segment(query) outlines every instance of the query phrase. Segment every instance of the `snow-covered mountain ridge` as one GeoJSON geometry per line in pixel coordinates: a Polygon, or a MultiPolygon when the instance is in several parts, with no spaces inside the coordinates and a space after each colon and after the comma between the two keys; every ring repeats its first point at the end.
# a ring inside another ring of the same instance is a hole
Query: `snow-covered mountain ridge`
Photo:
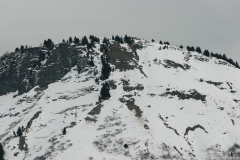
{"type": "Polygon", "coordinates": [[[19,159],[31,160],[54,159],[103,159],[107,160],[144,159],[240,159],[240,70],[227,62],[211,57],[207,57],[196,52],[190,52],[174,46],[134,38],[134,44],[121,43],[111,40],[105,44],[101,38],[100,43],[95,43],[95,47],[89,49],[85,46],[64,43],[56,45],[50,52],[43,48],[30,49],[23,53],[13,53],[7,56],[0,62],[1,84],[0,109],[0,141],[3,145],[5,153],[4,157],[6,160],[19,159]],[[105,56],[112,69],[108,79],[96,81],[96,78],[102,77],[102,60],[105,56]],[[110,86],[110,99],[98,100],[102,84],[107,82],[110,86]],[[25,128],[22,136],[14,136],[13,131],[17,131],[19,126],[25,128]],[[41,65],[33,65],[43,53],[45,58],[41,61],[41,65]],[[62,131],[65,126],[67,134],[63,135],[62,131]],[[93,66],[88,64],[92,56],[93,66]]]}

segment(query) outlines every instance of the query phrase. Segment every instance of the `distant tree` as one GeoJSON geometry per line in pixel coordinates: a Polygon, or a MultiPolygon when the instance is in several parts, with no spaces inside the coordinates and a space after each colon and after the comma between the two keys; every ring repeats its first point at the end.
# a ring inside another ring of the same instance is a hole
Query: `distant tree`
{"type": "Polygon", "coordinates": [[[22,50],[24,50],[24,46],[22,44],[20,48],[22,50]]]}
{"type": "Polygon", "coordinates": [[[200,47],[196,47],[196,52],[201,53],[202,53],[201,48],[200,47]]]}
{"type": "Polygon", "coordinates": [[[228,62],[233,65],[235,66],[236,65],[232,59],[230,57],[228,61],[228,62]]]}
{"type": "Polygon", "coordinates": [[[188,46],[186,47],[188,51],[193,51],[194,53],[195,49],[193,46],[191,47],[188,46]]]}
{"type": "Polygon", "coordinates": [[[108,79],[110,75],[111,69],[110,65],[106,62],[106,57],[102,57],[102,71],[101,80],[103,80],[108,79]]]}
{"type": "Polygon", "coordinates": [[[85,35],[82,39],[82,45],[87,45],[88,44],[88,40],[86,36],[85,35]]]}
{"type": "Polygon", "coordinates": [[[91,59],[89,63],[90,66],[94,66],[93,57],[92,55],[91,58],[91,59]]]}
{"type": "Polygon", "coordinates": [[[76,36],[75,35],[74,40],[75,45],[77,40],[76,36]]]}
{"type": "Polygon", "coordinates": [[[69,43],[71,44],[73,42],[72,37],[69,37],[69,43]]]}
{"type": "Polygon", "coordinates": [[[63,38],[62,43],[65,43],[65,40],[63,38]]]}
{"type": "Polygon", "coordinates": [[[195,49],[192,45],[192,51],[195,52],[195,49]]]}
{"type": "Polygon", "coordinates": [[[64,136],[66,133],[66,128],[64,126],[62,133],[64,136]]]}
{"type": "Polygon", "coordinates": [[[204,50],[203,55],[207,56],[208,58],[210,55],[210,54],[208,50],[204,50]]]}
{"type": "Polygon", "coordinates": [[[94,37],[95,36],[91,35],[89,37],[90,40],[94,39],[94,37]]]}
{"type": "Polygon", "coordinates": [[[180,45],[179,48],[183,49],[183,47],[184,46],[180,45]]]}
{"type": "Polygon", "coordinates": [[[54,44],[51,39],[46,40],[48,41],[44,40],[44,43],[43,43],[45,47],[49,49],[50,50],[52,50],[54,48],[54,44]]]}
{"type": "Polygon", "coordinates": [[[169,45],[171,44],[167,41],[168,42],[164,42],[164,44],[169,45]]]}
{"type": "Polygon", "coordinates": [[[109,41],[105,36],[103,39],[103,43],[108,44],[109,42],[109,41]]]}
{"type": "Polygon", "coordinates": [[[0,142],[0,160],[4,160],[3,156],[4,158],[4,151],[3,146],[0,142]]]}
{"type": "Polygon", "coordinates": [[[161,47],[159,47],[159,50],[161,50],[161,47]]]}
{"type": "Polygon", "coordinates": [[[28,47],[26,44],[25,48],[27,49],[28,47]]]}
{"type": "Polygon", "coordinates": [[[18,136],[16,134],[14,130],[13,133],[14,137],[18,136]]]}
{"type": "Polygon", "coordinates": [[[96,83],[99,83],[99,78],[96,77],[95,80],[96,83]]]}
{"type": "Polygon", "coordinates": [[[19,137],[22,136],[22,131],[20,127],[19,127],[17,131],[17,134],[19,137]]]}
{"type": "Polygon", "coordinates": [[[79,44],[80,42],[79,38],[74,37],[74,42],[75,44],[79,44]]]}
{"type": "Polygon", "coordinates": [[[154,38],[153,40],[152,38],[152,42],[155,42],[154,38]]]}
{"type": "Polygon", "coordinates": [[[161,40],[160,39],[159,44],[163,44],[161,40]]]}
{"type": "Polygon", "coordinates": [[[21,128],[21,129],[23,133],[25,129],[23,125],[21,128]]]}
{"type": "Polygon", "coordinates": [[[100,42],[100,39],[95,36],[94,39],[95,42],[98,43],[100,42]]]}
{"type": "Polygon", "coordinates": [[[223,60],[228,61],[228,59],[226,55],[227,54],[223,54],[223,60]]]}
{"type": "Polygon", "coordinates": [[[100,99],[106,99],[110,97],[111,97],[110,94],[109,90],[110,91],[109,83],[105,82],[106,83],[103,83],[100,93],[100,99]]]}
{"type": "Polygon", "coordinates": [[[114,35],[112,35],[112,40],[114,40],[114,35]]]}
{"type": "Polygon", "coordinates": [[[120,43],[123,44],[123,39],[121,35],[120,39],[120,43]]]}
{"type": "Polygon", "coordinates": [[[237,61],[236,62],[236,67],[239,68],[240,68],[237,61]]]}
{"type": "Polygon", "coordinates": [[[15,50],[15,52],[19,51],[21,50],[17,47],[15,50]]]}
{"type": "MultiPolygon", "coordinates": [[[[126,35],[124,37],[124,42],[129,44],[133,44],[133,39],[130,37],[126,35]]],[[[121,42],[121,37],[120,39],[120,44],[121,42]]]]}

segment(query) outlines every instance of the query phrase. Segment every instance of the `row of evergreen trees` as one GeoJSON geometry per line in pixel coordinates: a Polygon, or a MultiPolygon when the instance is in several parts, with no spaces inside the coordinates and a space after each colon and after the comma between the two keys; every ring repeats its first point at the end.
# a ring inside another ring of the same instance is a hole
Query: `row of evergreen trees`
{"type": "Polygon", "coordinates": [[[122,44],[125,42],[125,43],[129,44],[133,44],[134,43],[134,39],[129,36],[125,35],[123,39],[122,36],[120,38],[118,35],[114,37],[114,34],[112,37],[112,40],[114,40],[122,44]]]}
{"type": "Polygon", "coordinates": [[[168,41],[164,42],[163,43],[160,39],[159,44],[171,45],[170,44],[168,41]]]}
{"type": "Polygon", "coordinates": [[[69,37],[69,38],[66,42],[63,38],[62,43],[68,43],[72,44],[71,43],[83,45],[87,45],[92,44],[93,46],[94,42],[99,43],[100,41],[100,39],[98,37],[91,35],[89,37],[90,42],[89,42],[87,37],[85,35],[81,40],[75,36],[74,39],[71,37],[69,37]]]}
{"type": "Polygon", "coordinates": [[[22,44],[19,49],[18,46],[15,50],[15,52],[19,51],[23,51],[23,50],[28,48],[28,46],[26,44],[25,48],[22,44]]]}
{"type": "Polygon", "coordinates": [[[223,55],[216,53],[215,54],[211,52],[211,54],[208,50],[204,50],[203,53],[202,53],[201,49],[200,47],[196,47],[196,51],[195,48],[193,46],[191,47],[188,46],[186,47],[188,51],[193,51],[193,52],[195,51],[199,53],[201,53],[204,55],[208,57],[215,57],[215,58],[223,60],[233,65],[238,68],[239,68],[238,62],[236,61],[235,63],[231,58],[227,58],[227,57],[224,53],[223,55]]]}
{"type": "MultiPolygon", "coordinates": [[[[186,48],[188,51],[195,52],[195,51],[201,54],[201,53],[206,56],[208,57],[212,56],[210,57],[215,57],[215,58],[223,60],[233,65],[238,68],[240,68],[240,67],[237,61],[235,63],[231,58],[227,58],[227,57],[224,53],[223,55],[216,53],[215,54],[211,52],[211,54],[208,50],[204,50],[203,53],[200,47],[196,47],[196,49],[192,46],[187,46],[186,48]]],[[[164,44],[161,40],[159,43],[160,44],[170,45],[170,43],[168,42],[164,42],[164,44]]],[[[179,48],[183,49],[183,46],[181,45],[180,44],[179,48]]],[[[164,46],[163,49],[167,48],[167,46],[164,46]]],[[[160,50],[162,49],[160,48],[159,48],[160,50]]]]}

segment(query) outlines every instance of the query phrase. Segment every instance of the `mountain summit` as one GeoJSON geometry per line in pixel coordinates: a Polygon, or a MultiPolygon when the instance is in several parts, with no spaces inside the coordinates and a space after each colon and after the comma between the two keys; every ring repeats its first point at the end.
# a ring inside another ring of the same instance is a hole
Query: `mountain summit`
{"type": "Polygon", "coordinates": [[[218,59],[210,54],[197,52],[189,47],[187,51],[182,47],[172,46],[168,42],[162,43],[125,36],[124,38],[118,37],[100,39],[91,35],[89,39],[85,37],[81,40],[74,38],[55,45],[51,40],[45,41],[43,46],[37,47],[16,49],[16,51],[0,58],[0,140],[6,160],[20,159],[29,160],[61,159],[84,160],[90,159],[94,160],[112,160],[175,159],[190,160],[205,159],[240,159],[240,71],[238,67],[222,59],[218,59]]]}

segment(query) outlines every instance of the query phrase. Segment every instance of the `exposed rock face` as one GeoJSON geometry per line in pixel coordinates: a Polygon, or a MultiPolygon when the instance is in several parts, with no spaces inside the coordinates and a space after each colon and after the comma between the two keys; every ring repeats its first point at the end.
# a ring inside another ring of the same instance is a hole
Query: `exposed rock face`
{"type": "Polygon", "coordinates": [[[81,49],[77,49],[73,47],[68,44],[60,44],[58,47],[51,51],[49,51],[44,47],[38,47],[26,49],[21,53],[19,52],[14,52],[3,56],[0,60],[0,96],[9,92],[14,92],[18,90],[18,94],[21,94],[27,92],[32,88],[38,85],[41,87],[47,86],[47,85],[56,81],[63,77],[73,66],[77,65],[80,72],[88,63],[88,58],[84,57],[80,57],[83,52],[81,49]]]}

